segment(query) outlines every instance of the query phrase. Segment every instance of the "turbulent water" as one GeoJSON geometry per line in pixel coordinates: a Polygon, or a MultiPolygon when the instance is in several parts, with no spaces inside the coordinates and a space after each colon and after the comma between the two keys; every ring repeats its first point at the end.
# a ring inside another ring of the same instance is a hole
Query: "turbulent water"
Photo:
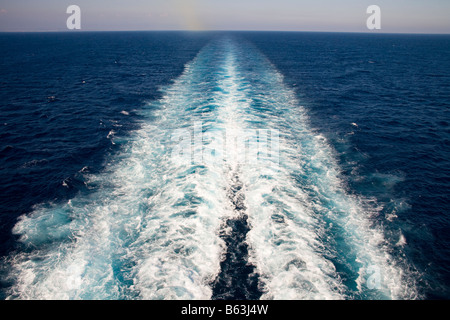
{"type": "MultiPolygon", "coordinates": [[[[411,253],[421,248],[408,249],[409,239],[400,231],[404,225],[394,223],[395,216],[412,211],[408,206],[402,212],[398,204],[390,211],[385,208],[398,198],[394,191],[386,201],[388,189],[384,181],[382,195],[364,189],[355,190],[356,177],[346,171],[364,165],[364,157],[345,163],[348,154],[339,149],[352,142],[335,142],[328,131],[315,124],[333,122],[333,118],[320,117],[304,102],[290,79],[286,79],[271,57],[274,53],[261,44],[261,35],[220,33],[179,39],[174,47],[182,48],[184,43],[192,44],[175,64],[183,66],[176,77],[159,78],[153,88],[140,87],[141,91],[150,90],[154,96],[133,97],[137,102],[119,100],[107,127],[100,131],[103,155],[74,153],[75,161],[63,157],[61,165],[75,162],[78,167],[67,177],[56,179],[63,194],[39,194],[27,208],[15,213],[18,220],[9,224],[12,236],[5,243],[2,273],[5,299],[411,299],[432,297],[426,264],[411,253]]],[[[146,55],[139,50],[130,57],[123,57],[123,63],[134,65],[115,95],[134,90],[132,80],[135,70],[145,73],[163,72],[169,66],[136,67],[145,62],[146,55]]],[[[151,43],[146,46],[148,34],[121,34],[124,42],[137,43],[142,50],[152,50],[151,43]]],[[[53,160],[45,154],[25,163],[25,167],[34,168],[53,160]]],[[[158,50],[161,60],[170,59],[173,48],[158,50]]],[[[65,96],[51,94],[42,108],[65,96]]],[[[171,34],[151,40],[156,43],[173,41],[171,34]]],[[[17,133],[2,153],[14,151],[17,133]]],[[[360,130],[361,123],[346,122],[347,129],[360,130]]],[[[79,115],[68,110],[67,121],[78,121],[79,115]]],[[[115,56],[110,56],[108,68],[118,62],[115,56]]],[[[71,104],[56,101],[56,106],[66,108],[71,104]]],[[[274,42],[279,41],[275,34],[265,34],[274,42]]],[[[10,118],[19,117],[20,109],[15,110],[10,118]]],[[[52,167],[47,166],[42,173],[42,179],[52,167]]],[[[79,144],[88,143],[90,138],[86,136],[79,144]]],[[[57,133],[64,138],[64,127],[57,133]]],[[[308,72],[304,69],[302,76],[308,78],[308,72]]],[[[443,133],[448,136],[448,122],[443,133]]],[[[96,123],[93,138],[99,131],[96,123]]],[[[443,219],[448,227],[448,216],[443,219]]]]}

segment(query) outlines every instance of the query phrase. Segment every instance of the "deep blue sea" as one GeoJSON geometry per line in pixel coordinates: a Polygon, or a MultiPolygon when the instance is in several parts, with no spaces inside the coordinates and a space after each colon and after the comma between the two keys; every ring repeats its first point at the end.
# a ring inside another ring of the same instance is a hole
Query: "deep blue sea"
{"type": "Polygon", "coordinates": [[[431,35],[269,32],[70,32],[64,33],[0,33],[0,299],[273,299],[277,300],[324,299],[450,299],[450,36],[431,35]]]}

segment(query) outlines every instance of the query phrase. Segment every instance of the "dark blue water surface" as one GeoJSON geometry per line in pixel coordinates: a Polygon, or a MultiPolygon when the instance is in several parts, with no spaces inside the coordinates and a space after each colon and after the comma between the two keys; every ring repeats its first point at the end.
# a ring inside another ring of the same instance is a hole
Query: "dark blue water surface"
{"type": "MultiPolygon", "coordinates": [[[[41,293],[45,299],[54,266],[78,269],[69,264],[82,249],[64,259],[45,260],[57,251],[64,258],[71,242],[76,249],[84,245],[82,234],[96,223],[91,216],[67,215],[64,221],[53,222],[54,216],[68,212],[64,204],[80,198],[78,208],[99,207],[98,198],[107,196],[98,182],[90,184],[90,176],[104,176],[116,162],[134,152],[127,149],[144,125],[164,125],[162,118],[150,112],[154,109],[181,105],[175,98],[185,98],[193,104],[210,103],[209,115],[220,107],[220,98],[207,100],[218,91],[224,95],[236,93],[235,104],[248,103],[248,115],[257,110],[266,125],[278,123],[283,134],[286,111],[273,101],[293,91],[296,101],[291,108],[303,108],[309,126],[291,131],[291,136],[308,131],[303,141],[305,153],[298,162],[299,168],[320,153],[322,145],[312,148],[305,138],[322,135],[336,160],[346,197],[363,197],[375,213],[366,217],[375,228],[382,230],[383,240],[378,244],[407,275],[414,293],[394,296],[424,299],[450,299],[450,36],[432,35],[343,34],[336,33],[222,32],[101,32],[85,33],[0,34],[0,254],[2,258],[2,298],[34,298],[41,293]],[[32,219],[13,232],[19,218],[34,213],[41,218],[32,219]],[[74,221],[85,221],[70,234],[60,231],[74,221]],[[272,79],[282,74],[283,87],[277,92],[272,79]],[[64,208],[41,213],[38,206],[64,208]],[[35,280],[27,282],[26,270],[35,273],[35,280]],[[43,261],[30,267],[27,261],[43,261]],[[28,287],[34,295],[24,294],[28,287]]],[[[335,298],[325,288],[332,288],[330,273],[301,273],[307,280],[300,285],[283,273],[303,272],[309,262],[305,251],[303,261],[292,259],[278,274],[277,267],[260,267],[250,252],[260,248],[250,240],[260,239],[252,234],[259,220],[252,217],[252,195],[245,192],[245,172],[232,179],[228,194],[238,215],[223,222],[233,230],[230,234],[218,233],[226,247],[215,278],[199,281],[194,274],[189,277],[193,284],[209,282],[214,299],[279,298],[276,279],[299,294],[287,298],[335,298]],[[300,290],[317,293],[317,295],[300,294],[300,290]]],[[[143,298],[208,297],[208,289],[184,295],[182,286],[170,294],[165,291],[154,297],[146,293],[145,288],[153,288],[143,274],[148,274],[151,257],[133,250],[133,243],[147,233],[139,231],[140,235],[121,238],[120,245],[111,246],[114,285],[107,281],[104,288],[120,288],[117,294],[108,289],[96,296],[92,285],[94,269],[101,273],[103,265],[86,259],[83,269],[69,287],[58,286],[49,297],[76,298],[143,298]],[[122,260],[118,257],[127,245],[136,257],[122,260]]],[[[332,263],[343,289],[335,290],[344,298],[368,299],[385,297],[360,289],[357,278],[361,266],[356,249],[349,249],[352,242],[339,238],[339,227],[351,234],[345,223],[316,207],[326,208],[330,213],[343,211],[335,194],[320,191],[323,177],[316,167],[302,174],[291,172],[297,187],[286,194],[306,190],[315,205],[309,209],[325,227],[316,230],[329,230],[329,238],[315,230],[326,251],[310,249],[332,263]]],[[[272,219],[285,223],[293,214],[292,201],[279,205],[286,216],[272,214],[272,219]]],[[[198,203],[211,203],[209,196],[186,198],[195,214],[198,203]]],[[[186,244],[173,250],[188,257],[199,250],[186,244]]],[[[184,234],[201,248],[201,239],[187,230],[184,234]]],[[[160,228],[168,228],[162,234],[171,235],[170,220],[164,220],[160,228]]],[[[153,208],[150,199],[142,211],[151,216],[153,208]]],[[[268,196],[260,210],[277,202],[268,196]]],[[[146,193],[149,199],[165,193],[153,190],[146,193]]],[[[158,242],[158,237],[149,236],[143,243],[158,242]]],[[[177,126],[177,119],[167,115],[167,122],[177,126]]],[[[140,230],[151,230],[148,223],[139,225],[140,230]]],[[[158,133],[149,129],[148,140],[158,133]]],[[[180,109],[180,119],[190,115],[180,109]]],[[[180,191],[186,192],[190,185],[186,184],[180,191]]],[[[286,121],[285,128],[296,125],[286,121]]],[[[149,178],[157,164],[149,169],[149,178]]],[[[192,266],[195,274],[204,274],[192,266]]],[[[172,272],[162,268],[164,276],[172,272]]],[[[131,203],[123,201],[124,208],[131,203]]]]}

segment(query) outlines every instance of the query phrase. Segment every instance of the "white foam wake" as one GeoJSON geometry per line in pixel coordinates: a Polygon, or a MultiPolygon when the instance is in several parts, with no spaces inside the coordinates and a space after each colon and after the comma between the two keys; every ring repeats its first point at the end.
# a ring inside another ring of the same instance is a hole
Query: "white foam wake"
{"type": "Polygon", "coordinates": [[[199,114],[192,109],[204,107],[206,101],[197,99],[203,85],[202,72],[202,61],[207,59],[208,51],[207,47],[192,63],[187,66],[185,71],[166,92],[163,99],[149,106],[147,113],[155,120],[144,124],[124,146],[123,152],[110,161],[103,175],[86,176],[88,186],[96,189],[89,194],[79,195],[65,204],[45,205],[36,208],[31,214],[22,217],[13,230],[30,249],[12,257],[12,276],[16,279],[9,298],[30,299],[124,299],[131,298],[154,299],[207,299],[211,297],[210,284],[218,274],[223,245],[218,233],[223,217],[230,212],[226,196],[226,180],[221,169],[210,166],[177,161],[172,152],[178,142],[172,138],[177,129],[192,126],[199,114]]]}
{"type": "Polygon", "coordinates": [[[386,299],[414,298],[417,294],[412,281],[390,254],[381,228],[373,224],[372,215],[377,213],[377,207],[367,205],[367,201],[348,192],[341,176],[335,154],[325,138],[311,129],[305,110],[298,102],[293,91],[283,83],[283,78],[271,63],[253,48],[247,47],[240,52],[236,64],[241,66],[241,71],[237,71],[237,77],[246,74],[249,85],[241,85],[238,91],[246,93],[248,107],[244,118],[249,125],[261,124],[267,128],[279,129],[278,166],[270,167],[246,165],[242,169],[240,179],[244,184],[251,230],[248,235],[248,241],[251,248],[251,262],[256,265],[264,283],[264,299],[339,299],[343,298],[386,299]],[[258,70],[249,74],[248,69],[258,70]]]}
{"type": "Polygon", "coordinates": [[[339,299],[356,297],[371,298],[410,298],[416,294],[402,270],[390,255],[381,229],[372,224],[371,215],[376,209],[365,205],[364,201],[346,191],[333,150],[322,136],[311,129],[305,112],[274,66],[252,46],[226,38],[212,43],[205,47],[171,86],[165,89],[163,99],[151,103],[143,113],[148,120],[123,145],[123,152],[111,159],[104,173],[85,177],[92,192],[81,194],[65,204],[40,205],[29,215],[22,217],[13,230],[29,248],[11,257],[12,265],[11,274],[16,281],[9,298],[37,299],[209,299],[212,293],[211,284],[218,274],[225,249],[220,234],[224,221],[234,215],[227,192],[231,185],[232,176],[237,174],[242,185],[250,229],[247,239],[250,250],[249,262],[255,265],[260,277],[264,299],[339,299]]]}

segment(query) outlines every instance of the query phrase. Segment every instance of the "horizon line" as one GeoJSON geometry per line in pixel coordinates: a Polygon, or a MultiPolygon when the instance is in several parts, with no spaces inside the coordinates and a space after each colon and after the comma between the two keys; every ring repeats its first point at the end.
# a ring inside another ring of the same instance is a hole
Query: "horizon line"
{"type": "Polygon", "coordinates": [[[246,29],[238,30],[217,29],[205,30],[174,29],[147,29],[125,30],[102,30],[88,29],[74,30],[62,29],[60,30],[27,30],[5,31],[0,30],[0,33],[85,33],[92,32],[90,33],[99,32],[190,32],[194,33],[211,32],[280,32],[303,33],[344,33],[355,34],[353,33],[362,34],[392,34],[415,35],[450,35],[450,32],[398,32],[400,31],[392,32],[385,32],[380,30],[362,31],[337,31],[315,30],[251,30],[253,29],[245,30],[246,29]]]}

